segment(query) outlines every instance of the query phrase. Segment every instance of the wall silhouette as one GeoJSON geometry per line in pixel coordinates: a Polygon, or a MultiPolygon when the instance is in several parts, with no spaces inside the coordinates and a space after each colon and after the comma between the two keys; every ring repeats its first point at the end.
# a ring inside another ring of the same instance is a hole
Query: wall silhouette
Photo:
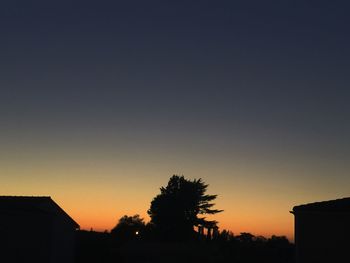
{"type": "Polygon", "coordinates": [[[13,263],[27,262],[30,263],[52,263],[65,262],[70,263],[74,262],[75,245],[75,233],[79,225],[72,219],[49,197],[29,197],[7,196],[0,196],[0,247],[1,251],[0,262],[13,263]]]}
{"type": "Polygon", "coordinates": [[[320,263],[327,262],[346,262],[350,261],[349,251],[350,243],[350,198],[340,199],[313,203],[294,207],[292,212],[295,217],[295,233],[296,255],[296,263],[316,262],[320,263]]]}

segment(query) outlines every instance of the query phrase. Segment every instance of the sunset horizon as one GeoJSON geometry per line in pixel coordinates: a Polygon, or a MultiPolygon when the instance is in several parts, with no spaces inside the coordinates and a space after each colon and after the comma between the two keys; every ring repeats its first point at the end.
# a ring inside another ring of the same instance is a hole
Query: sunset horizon
{"type": "MultiPolygon", "coordinates": [[[[321,198],[307,199],[302,200],[287,207],[279,207],[280,213],[276,213],[272,215],[266,215],[263,213],[270,210],[263,207],[265,203],[259,202],[259,210],[257,212],[255,200],[251,200],[250,206],[246,206],[247,200],[242,204],[237,199],[234,204],[236,214],[232,215],[225,215],[227,202],[224,201],[220,193],[214,193],[209,182],[209,194],[217,194],[218,198],[215,203],[217,207],[225,211],[214,216],[209,216],[208,218],[218,221],[219,231],[227,230],[232,232],[235,236],[244,233],[250,233],[257,237],[262,236],[267,238],[273,235],[280,236],[286,236],[290,241],[294,242],[294,216],[290,212],[294,206],[321,201],[343,198],[346,196],[330,196],[321,198]],[[280,219],[277,222],[276,218],[280,219]]],[[[126,200],[104,200],[102,197],[97,200],[90,200],[87,196],[83,196],[78,200],[72,200],[68,197],[59,197],[59,195],[50,195],[44,192],[39,192],[38,194],[22,193],[13,194],[9,193],[2,194],[9,196],[45,196],[50,197],[60,205],[80,226],[81,230],[104,232],[110,232],[117,224],[119,219],[125,215],[130,216],[139,215],[144,219],[147,224],[151,221],[147,211],[152,198],[160,192],[155,191],[154,195],[149,198],[148,205],[143,209],[139,206],[140,200],[147,201],[141,198],[138,200],[134,199],[134,204],[127,209],[119,207],[125,207],[126,200]]],[[[191,179],[198,179],[199,177],[188,178],[191,179]]],[[[229,208],[229,213],[234,212],[229,208]]]]}
{"type": "Polygon", "coordinates": [[[294,215],[290,213],[294,206],[350,196],[350,103],[350,63],[349,4],[324,1],[149,1],[20,1],[5,1],[0,4],[1,61],[0,93],[0,196],[51,196],[84,230],[110,231],[122,216],[139,214],[147,223],[150,219],[147,213],[152,200],[173,174],[182,175],[189,179],[201,178],[208,185],[208,194],[217,195],[214,206],[225,211],[208,217],[218,221],[219,229],[232,231],[236,236],[245,231],[257,236],[285,236],[294,242],[294,215]]]}

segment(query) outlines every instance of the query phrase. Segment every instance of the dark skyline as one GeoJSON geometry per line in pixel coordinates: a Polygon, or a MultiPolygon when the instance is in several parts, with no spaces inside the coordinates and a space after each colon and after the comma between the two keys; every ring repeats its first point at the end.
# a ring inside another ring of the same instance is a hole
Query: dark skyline
{"type": "MultiPolygon", "coordinates": [[[[115,209],[123,210],[115,200],[126,199],[124,189],[130,189],[131,201],[126,211],[142,213],[156,190],[171,174],[179,173],[191,178],[203,177],[219,195],[218,204],[225,209],[221,221],[226,228],[265,232],[274,231],[290,234],[292,218],[287,211],[296,203],[348,196],[349,150],[350,117],[349,97],[350,19],[348,15],[350,4],[345,1],[175,1],[72,1],[3,1],[0,5],[0,35],[1,72],[0,121],[1,165],[0,176],[4,183],[0,189],[5,194],[51,194],[88,226],[109,227],[110,223],[96,221],[86,208],[77,208],[80,198],[76,194],[93,191],[101,202],[109,198],[115,201],[115,209]],[[261,219],[262,224],[253,222],[259,211],[248,210],[257,201],[272,215],[261,219]],[[133,201],[137,196],[145,200],[145,205],[133,201]],[[251,220],[243,226],[243,219],[250,216],[251,220]],[[68,190],[78,185],[79,193],[68,190]],[[273,228],[280,221],[281,227],[273,228]]],[[[106,216],[115,213],[111,206],[104,209],[106,216]]]]}

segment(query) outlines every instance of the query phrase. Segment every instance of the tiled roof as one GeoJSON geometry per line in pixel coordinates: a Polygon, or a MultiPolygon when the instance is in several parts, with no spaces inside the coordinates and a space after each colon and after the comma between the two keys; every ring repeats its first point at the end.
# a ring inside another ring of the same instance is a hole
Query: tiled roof
{"type": "Polygon", "coordinates": [[[340,212],[350,212],[350,197],[346,198],[331,200],[327,201],[317,202],[306,204],[301,205],[293,207],[293,212],[314,211],[319,211],[340,212]]]}
{"type": "Polygon", "coordinates": [[[0,196],[0,211],[17,211],[28,212],[43,213],[55,216],[60,216],[62,217],[76,228],[79,228],[79,226],[65,211],[48,196],[0,196]]]}

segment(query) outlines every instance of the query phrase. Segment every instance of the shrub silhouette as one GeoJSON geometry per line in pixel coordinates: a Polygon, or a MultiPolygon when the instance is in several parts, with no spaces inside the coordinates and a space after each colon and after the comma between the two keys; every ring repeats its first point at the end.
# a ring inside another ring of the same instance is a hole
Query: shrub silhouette
{"type": "Polygon", "coordinates": [[[114,241],[120,242],[119,243],[138,239],[143,233],[145,226],[144,219],[142,218],[137,214],[136,215],[130,216],[125,215],[119,219],[118,223],[117,224],[111,231],[111,235],[114,241]]]}

